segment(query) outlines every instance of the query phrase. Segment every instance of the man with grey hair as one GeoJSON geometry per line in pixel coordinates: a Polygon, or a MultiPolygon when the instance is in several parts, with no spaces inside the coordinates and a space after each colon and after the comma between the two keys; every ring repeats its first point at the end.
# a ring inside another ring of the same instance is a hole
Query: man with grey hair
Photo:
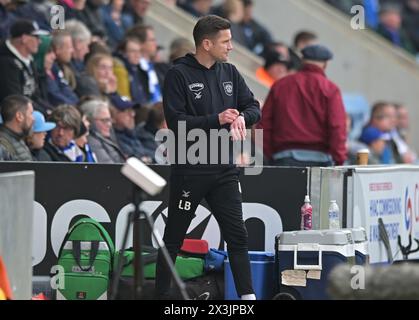
{"type": "Polygon", "coordinates": [[[74,19],[66,21],[66,30],[70,35],[72,39],[73,49],[71,64],[73,71],[80,72],[78,73],[85,71],[85,66],[84,61],[85,57],[89,52],[89,46],[91,42],[92,38],[91,32],[89,30],[82,22],[81,22],[74,19]]]}
{"type": "Polygon", "coordinates": [[[1,115],[4,122],[0,127],[0,160],[25,161],[32,161],[32,156],[29,149],[23,140],[30,134],[32,126],[34,120],[32,115],[33,111],[32,103],[29,99],[22,95],[12,95],[7,97],[2,101],[1,108],[1,115]]]}
{"type": "Polygon", "coordinates": [[[92,150],[96,155],[98,163],[121,163],[125,162],[125,156],[120,147],[116,139],[112,125],[112,121],[109,104],[107,101],[99,99],[94,99],[83,103],[80,107],[80,109],[87,118],[91,124],[90,130],[90,134],[88,137],[88,142],[92,150]]]}
{"type": "Polygon", "coordinates": [[[92,41],[92,34],[85,24],[75,19],[70,20],[66,21],[66,31],[71,36],[73,49],[70,63],[61,63],[64,65],[65,75],[69,84],[76,94],[80,97],[87,95],[101,95],[97,87],[95,80],[86,73],[85,58],[91,49],[89,47],[92,41]]]}
{"type": "MultiPolygon", "coordinates": [[[[55,95],[49,95],[57,98],[51,102],[55,105],[64,104],[76,105],[79,99],[72,89],[74,88],[70,85],[71,81],[75,83],[75,76],[69,64],[70,64],[73,52],[74,51],[72,41],[71,35],[68,31],[60,30],[53,33],[52,42],[52,47],[56,57],[56,61],[53,65],[51,71],[55,80],[55,84],[54,89],[66,94],[55,95]]],[[[54,88],[49,87],[47,91],[50,91],[54,88]]]]}

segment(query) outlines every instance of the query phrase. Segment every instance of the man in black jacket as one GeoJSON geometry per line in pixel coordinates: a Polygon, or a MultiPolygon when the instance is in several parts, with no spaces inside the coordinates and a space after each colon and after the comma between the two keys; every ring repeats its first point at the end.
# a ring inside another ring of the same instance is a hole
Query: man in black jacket
{"type": "MultiPolygon", "coordinates": [[[[211,128],[219,133],[223,129],[229,129],[233,139],[239,141],[244,140],[246,136],[246,127],[255,124],[260,118],[260,107],[238,71],[233,65],[225,63],[232,48],[230,24],[227,20],[211,15],[200,19],[194,29],[194,37],[196,48],[196,55],[187,55],[177,61],[166,77],[163,98],[164,110],[169,129],[174,132],[176,145],[186,143],[186,138],[193,131],[201,130],[208,138],[211,128]],[[182,128],[186,128],[186,132],[182,132],[182,128]]],[[[231,152],[227,156],[229,163],[214,163],[212,154],[220,151],[221,147],[216,150],[211,146],[203,157],[200,153],[198,163],[190,157],[190,152],[176,155],[172,164],[168,218],[164,236],[164,242],[174,262],[196,210],[202,199],[205,198],[220,227],[223,237],[227,243],[230,262],[238,295],[244,300],[252,300],[256,299],[252,286],[248,248],[248,237],[242,213],[242,201],[239,178],[239,171],[232,161],[231,152]]],[[[158,259],[156,274],[156,291],[159,298],[167,298],[170,285],[170,274],[160,252],[158,259]]]]}
{"type": "Polygon", "coordinates": [[[2,73],[0,80],[0,101],[8,96],[17,94],[26,96],[34,102],[34,108],[44,112],[49,108],[49,104],[41,99],[37,81],[37,76],[34,64],[31,57],[37,52],[40,43],[39,36],[44,35],[48,35],[48,32],[39,29],[37,24],[28,20],[18,20],[11,26],[10,33],[10,38],[0,45],[0,69],[2,73]]]}

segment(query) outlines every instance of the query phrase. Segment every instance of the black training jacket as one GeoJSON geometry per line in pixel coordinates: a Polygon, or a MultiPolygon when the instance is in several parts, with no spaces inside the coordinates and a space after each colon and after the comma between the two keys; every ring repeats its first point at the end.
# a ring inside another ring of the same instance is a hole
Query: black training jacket
{"type": "MultiPolygon", "coordinates": [[[[209,69],[199,63],[191,53],[175,61],[174,66],[168,71],[165,80],[163,99],[165,117],[169,128],[176,134],[176,146],[180,139],[188,138],[177,131],[179,121],[186,121],[186,132],[196,128],[204,129],[207,133],[211,129],[219,129],[224,128],[229,129],[229,125],[222,127],[219,122],[218,115],[227,109],[233,108],[243,112],[247,128],[255,124],[261,119],[260,105],[235,67],[228,63],[216,63],[209,69]]],[[[209,165],[209,158],[205,164],[191,165],[187,161],[186,166],[178,161],[178,151],[176,147],[176,160],[172,164],[172,172],[180,174],[211,174],[215,171],[226,170],[226,165],[209,165]]],[[[188,142],[186,146],[190,147],[194,142],[188,142]]]]}

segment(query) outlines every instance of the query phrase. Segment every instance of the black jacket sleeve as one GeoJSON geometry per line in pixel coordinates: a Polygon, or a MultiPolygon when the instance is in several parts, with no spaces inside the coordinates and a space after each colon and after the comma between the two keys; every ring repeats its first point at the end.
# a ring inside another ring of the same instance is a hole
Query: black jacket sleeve
{"type": "Polygon", "coordinates": [[[259,102],[255,99],[253,94],[248,87],[240,73],[235,69],[238,76],[238,81],[239,85],[238,90],[238,110],[244,114],[245,121],[247,126],[251,126],[257,123],[261,118],[261,113],[260,106],[259,102]]]}
{"type": "Polygon", "coordinates": [[[218,114],[216,114],[205,116],[199,116],[188,113],[187,106],[187,94],[185,91],[185,87],[183,79],[180,73],[174,69],[171,69],[167,74],[165,80],[163,98],[164,111],[166,120],[169,128],[176,131],[179,121],[185,121],[187,130],[190,130],[196,128],[200,128],[205,130],[221,128],[219,121],[218,114]]]}
{"type": "Polygon", "coordinates": [[[0,67],[2,74],[0,78],[0,97],[4,98],[9,95],[18,94],[23,94],[23,89],[21,84],[20,75],[20,71],[13,60],[8,58],[0,58],[0,67]]]}

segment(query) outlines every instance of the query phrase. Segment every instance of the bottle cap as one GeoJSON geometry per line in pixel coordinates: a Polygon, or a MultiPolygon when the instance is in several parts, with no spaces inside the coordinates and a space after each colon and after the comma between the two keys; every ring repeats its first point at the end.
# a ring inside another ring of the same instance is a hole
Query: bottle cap
{"type": "Polygon", "coordinates": [[[306,194],[304,202],[310,202],[310,198],[308,194],[307,196],[306,194]]]}

